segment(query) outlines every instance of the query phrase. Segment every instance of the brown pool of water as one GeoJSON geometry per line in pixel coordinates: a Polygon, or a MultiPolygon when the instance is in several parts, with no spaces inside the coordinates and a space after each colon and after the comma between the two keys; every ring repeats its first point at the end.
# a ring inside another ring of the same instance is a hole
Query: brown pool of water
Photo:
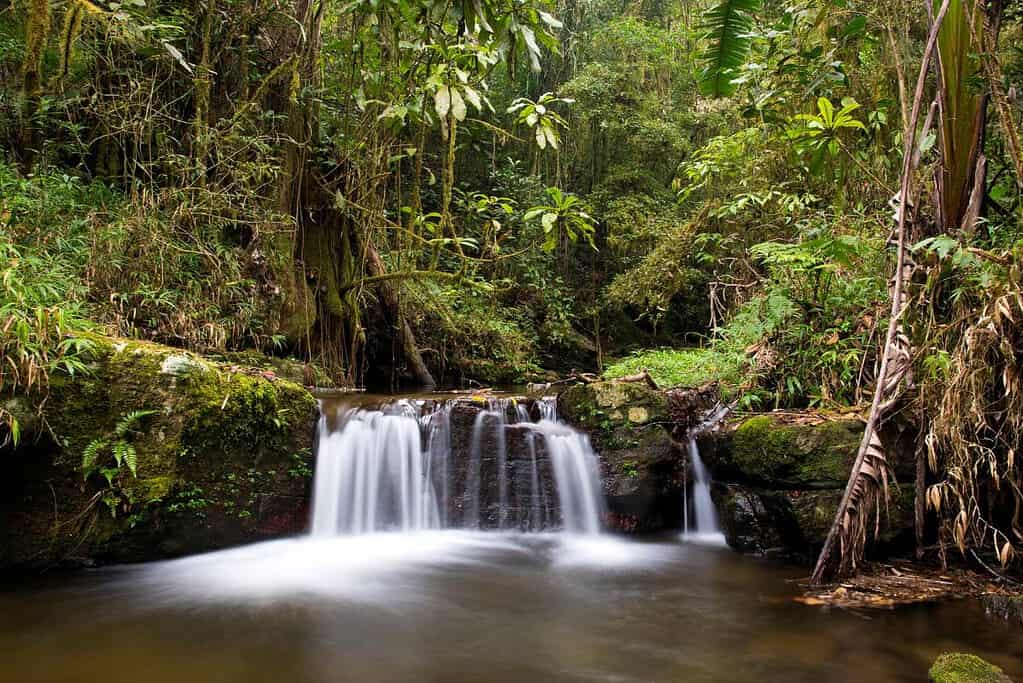
{"type": "Polygon", "coordinates": [[[1018,628],[987,616],[977,602],[965,600],[861,614],[793,603],[802,569],[667,539],[645,543],[557,535],[433,532],[319,540],[294,538],[174,561],[105,569],[6,587],[0,594],[0,681],[27,683],[168,683],[417,682],[458,683],[718,681],[926,681],[929,664],[942,651],[971,651],[1002,666],[1009,675],[1023,681],[1023,639],[1018,628]]]}

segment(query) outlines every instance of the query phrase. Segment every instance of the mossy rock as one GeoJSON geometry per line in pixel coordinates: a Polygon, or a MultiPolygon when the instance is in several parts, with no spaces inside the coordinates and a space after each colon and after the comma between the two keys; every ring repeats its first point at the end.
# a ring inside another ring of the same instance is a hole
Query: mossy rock
{"type": "Polygon", "coordinates": [[[304,527],[312,464],[312,439],[317,412],[315,400],[301,385],[265,376],[258,370],[215,364],[199,356],[156,344],[90,335],[94,349],[87,355],[88,374],[53,377],[42,415],[52,434],[25,440],[19,450],[6,455],[9,471],[0,484],[0,568],[46,567],[56,564],[143,560],[222,547],[304,527]],[[136,453],[136,474],[115,464],[108,448],[101,452],[112,481],[97,473],[83,471],[83,451],[96,441],[115,441],[117,424],[132,411],[146,411],[125,439],[136,453]]]}
{"type": "Polygon", "coordinates": [[[958,653],[944,653],[938,657],[929,670],[929,678],[934,683],[1011,683],[1011,679],[1005,675],[1002,669],[972,654],[958,653]]]}
{"type": "Polygon", "coordinates": [[[645,425],[653,423],[666,423],[669,418],[668,398],[662,393],[638,382],[625,382],[607,381],[572,386],[559,395],[559,407],[561,414],[567,419],[587,429],[599,429],[608,430],[620,426],[645,425]]]}
{"type": "Polygon", "coordinates": [[[737,426],[727,446],[716,449],[715,460],[711,463],[716,476],[732,480],[751,483],[767,488],[790,489],[809,488],[840,488],[845,485],[862,437],[862,423],[857,419],[842,418],[793,422],[781,416],[766,414],[749,418],[737,426]]]}
{"type": "Polygon", "coordinates": [[[628,532],[649,532],[681,527],[681,487],[684,459],[679,445],[671,438],[668,400],[665,394],[640,383],[607,381],[569,387],[559,395],[559,417],[588,434],[600,461],[604,490],[610,512],[609,527],[628,532]]]}

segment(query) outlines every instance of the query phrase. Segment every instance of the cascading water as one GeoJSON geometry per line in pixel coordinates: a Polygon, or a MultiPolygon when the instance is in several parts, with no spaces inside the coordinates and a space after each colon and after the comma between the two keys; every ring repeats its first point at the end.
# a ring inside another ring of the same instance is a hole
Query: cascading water
{"type": "Polygon", "coordinates": [[[693,522],[692,529],[687,528],[684,533],[684,538],[695,541],[719,543],[724,543],[724,537],[719,526],[717,513],[711,497],[710,487],[712,480],[701,457],[695,435],[688,439],[688,453],[693,474],[692,490],[693,494],[693,522]]]}
{"type": "Polygon", "coordinates": [[[693,508],[692,525],[689,524],[689,500],[684,490],[683,515],[684,524],[683,539],[690,541],[720,545],[725,545],[726,541],[719,524],[717,512],[711,496],[712,479],[701,457],[697,441],[698,435],[717,424],[728,414],[728,407],[720,406],[699,425],[691,429],[688,435],[687,450],[693,476],[692,487],[693,508]]]}
{"type": "Polygon", "coordinates": [[[399,401],[377,410],[346,410],[335,420],[321,417],[318,440],[318,461],[314,487],[312,530],[314,535],[360,534],[390,530],[413,531],[443,528],[541,530],[560,528],[574,534],[598,534],[604,509],[597,460],[586,435],[556,421],[556,401],[548,398],[530,406],[510,399],[489,399],[485,405],[467,401],[399,401]],[[533,423],[531,413],[541,418],[533,423]]]}
{"type": "Polygon", "coordinates": [[[603,500],[601,495],[597,463],[588,439],[585,435],[565,425],[547,420],[543,420],[535,427],[545,438],[556,479],[558,496],[565,528],[569,532],[592,534],[599,533],[603,500]]]}

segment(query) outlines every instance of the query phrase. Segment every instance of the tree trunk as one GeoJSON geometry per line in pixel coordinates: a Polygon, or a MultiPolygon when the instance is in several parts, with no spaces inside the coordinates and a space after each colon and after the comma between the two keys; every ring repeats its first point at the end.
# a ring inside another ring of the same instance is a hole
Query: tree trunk
{"type": "MultiPolygon", "coordinates": [[[[405,369],[409,378],[415,386],[428,390],[435,388],[436,383],[425,363],[419,350],[411,327],[402,312],[397,290],[390,281],[381,281],[376,286],[386,318],[392,329],[399,354],[405,365],[405,369]]],[[[385,275],[387,271],[375,247],[368,239],[365,247],[367,272],[370,277],[385,275]]]]}
{"type": "Polygon", "coordinates": [[[42,88],[43,59],[50,33],[51,21],[50,9],[48,0],[29,0],[26,10],[25,33],[25,51],[22,66],[22,84],[21,93],[23,100],[18,137],[19,141],[18,150],[21,169],[26,175],[31,172],[41,141],[40,135],[34,119],[38,110],[42,88]]]}

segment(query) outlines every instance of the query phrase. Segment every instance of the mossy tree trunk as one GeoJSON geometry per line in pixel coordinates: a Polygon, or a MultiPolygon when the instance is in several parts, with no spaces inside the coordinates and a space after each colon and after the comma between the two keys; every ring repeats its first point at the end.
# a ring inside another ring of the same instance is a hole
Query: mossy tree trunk
{"type": "MultiPolygon", "coordinates": [[[[299,56],[294,61],[288,93],[286,122],[284,131],[285,147],[278,198],[278,209],[280,213],[293,219],[293,229],[278,230],[271,247],[289,263],[297,254],[299,241],[304,232],[303,207],[309,180],[306,171],[310,148],[318,136],[318,113],[314,98],[307,94],[318,86],[318,62],[323,5],[312,0],[297,0],[296,15],[301,29],[293,32],[284,42],[293,45],[299,56]]],[[[283,315],[286,329],[290,328],[297,339],[309,333],[311,321],[298,323],[295,318],[306,319],[308,295],[299,265],[290,265],[280,273],[286,309],[283,315]]]]}
{"type": "Polygon", "coordinates": [[[23,173],[27,174],[31,172],[41,140],[35,119],[39,109],[43,79],[43,59],[50,34],[51,24],[50,8],[48,0],[29,0],[26,7],[25,30],[25,51],[22,66],[22,82],[21,95],[23,99],[19,135],[19,160],[23,173]]]}

